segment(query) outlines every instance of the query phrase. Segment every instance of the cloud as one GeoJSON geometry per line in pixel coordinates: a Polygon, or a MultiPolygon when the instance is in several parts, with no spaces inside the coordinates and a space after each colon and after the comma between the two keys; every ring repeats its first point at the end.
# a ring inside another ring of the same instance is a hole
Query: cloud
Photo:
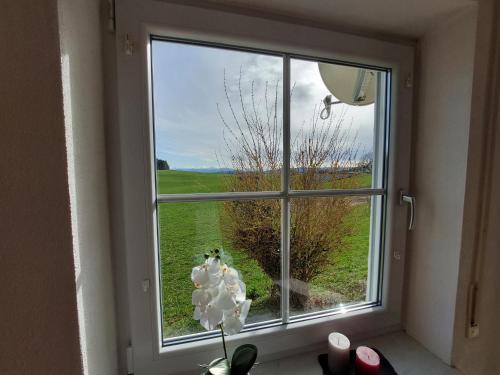
{"type": "MultiPolygon", "coordinates": [[[[252,100],[256,101],[257,115],[265,117],[265,92],[267,84],[268,100],[274,101],[276,84],[278,84],[278,114],[281,118],[283,63],[281,57],[209,47],[203,47],[163,41],[153,41],[153,88],[156,153],[159,158],[167,159],[172,168],[196,168],[231,167],[223,138],[224,126],[217,109],[218,103],[225,120],[235,125],[235,121],[243,122],[242,105],[248,110],[252,109],[252,100]],[[224,85],[224,75],[231,98],[236,119],[232,119],[232,113],[227,101],[224,85]],[[238,97],[240,83],[242,88],[242,98],[238,97]]],[[[307,128],[315,110],[319,110],[323,98],[330,93],[323,83],[315,62],[299,60],[291,60],[291,82],[295,85],[291,103],[291,121],[292,133],[304,124],[307,128]]],[[[374,110],[373,105],[364,107],[349,107],[346,116],[345,127],[352,123],[353,133],[357,133],[361,148],[367,152],[372,150],[373,136],[374,110]]]]}

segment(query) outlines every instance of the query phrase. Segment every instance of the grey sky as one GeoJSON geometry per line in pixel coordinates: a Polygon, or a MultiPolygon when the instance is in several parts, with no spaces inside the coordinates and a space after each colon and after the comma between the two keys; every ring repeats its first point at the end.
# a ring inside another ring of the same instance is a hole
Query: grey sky
{"type": "MultiPolygon", "coordinates": [[[[225,98],[224,83],[224,71],[228,86],[235,100],[235,104],[239,104],[238,81],[241,69],[243,73],[242,85],[244,94],[244,102],[249,105],[251,101],[250,89],[252,80],[254,84],[255,102],[264,107],[264,91],[266,82],[272,85],[279,81],[279,115],[281,119],[281,105],[282,61],[281,57],[160,41],[153,41],[154,112],[156,147],[157,157],[168,161],[172,169],[195,168],[210,168],[231,167],[226,150],[223,137],[224,126],[217,111],[218,103],[225,118],[230,118],[230,110],[225,98]]],[[[330,93],[323,83],[316,62],[292,60],[291,67],[291,83],[295,86],[291,103],[291,120],[292,134],[303,124],[307,128],[315,108],[319,110],[322,99],[330,93]]],[[[374,106],[357,107],[341,105],[347,110],[344,126],[352,126],[352,132],[357,134],[361,152],[372,150],[374,106]]],[[[235,112],[239,117],[241,113],[235,105],[235,112]]],[[[342,110],[334,107],[335,112],[342,110]]]]}

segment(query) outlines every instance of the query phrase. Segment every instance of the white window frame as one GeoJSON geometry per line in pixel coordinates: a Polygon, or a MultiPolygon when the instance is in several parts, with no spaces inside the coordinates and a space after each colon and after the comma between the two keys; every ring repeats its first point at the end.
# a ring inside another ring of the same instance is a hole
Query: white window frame
{"type": "MultiPolygon", "coordinates": [[[[237,46],[259,50],[277,51],[296,56],[310,56],[315,58],[388,68],[391,72],[391,106],[388,114],[390,126],[387,170],[386,205],[382,275],[382,298],[379,306],[350,310],[342,314],[338,314],[245,332],[227,339],[230,348],[243,343],[254,343],[260,350],[259,360],[267,360],[325,345],[327,333],[337,329],[353,337],[368,336],[401,329],[401,308],[406,236],[406,209],[399,208],[399,190],[409,186],[409,164],[410,160],[413,46],[240,15],[149,0],[125,0],[117,2],[117,66],[119,121],[119,145],[122,167],[118,176],[113,177],[121,188],[122,206],[120,219],[123,248],[119,249],[127,264],[126,275],[127,285],[117,286],[126,289],[127,293],[119,293],[118,308],[122,310],[120,326],[128,327],[126,334],[132,345],[135,374],[171,374],[195,369],[198,363],[204,363],[220,355],[220,338],[163,347],[158,310],[160,293],[156,249],[156,223],[153,215],[156,203],[154,154],[152,124],[149,50],[150,36],[155,35],[237,46]]],[[[370,261],[369,269],[379,266],[370,261]]]]}
{"type": "MultiPolygon", "coordinates": [[[[280,284],[283,290],[280,309],[281,317],[263,322],[255,323],[245,326],[244,330],[260,329],[264,327],[295,322],[379,305],[381,301],[380,257],[385,237],[381,233],[386,211],[386,185],[387,181],[386,170],[388,144],[385,139],[389,131],[389,126],[386,103],[390,103],[389,92],[391,72],[387,69],[376,67],[362,67],[376,70],[380,75],[377,81],[377,100],[375,101],[374,154],[373,187],[368,188],[305,190],[292,190],[290,184],[290,134],[291,128],[290,113],[291,97],[290,93],[291,77],[290,67],[292,60],[320,61],[340,65],[344,62],[320,60],[306,56],[298,56],[287,53],[272,51],[251,49],[244,47],[166,37],[151,35],[149,41],[179,43],[186,46],[218,48],[227,51],[240,51],[278,57],[282,59],[283,103],[283,146],[282,155],[284,160],[281,176],[281,191],[231,192],[197,193],[177,193],[159,194],[156,185],[152,186],[155,190],[157,207],[151,214],[158,227],[157,205],[164,203],[181,203],[211,201],[231,201],[273,199],[281,201],[281,271],[280,284]],[[291,214],[290,207],[293,198],[336,197],[352,197],[361,196],[371,198],[369,255],[368,264],[367,291],[365,300],[346,307],[337,307],[293,316],[289,315],[290,305],[289,301],[290,291],[290,240],[289,235],[291,214]],[[380,78],[383,72],[385,80],[380,78]]],[[[171,345],[213,337],[219,335],[218,331],[214,331],[163,339],[163,346],[171,345]]],[[[156,161],[155,143],[154,139],[149,146],[152,151],[151,160],[156,161]]],[[[158,319],[161,319],[161,295],[157,303],[158,319]]],[[[156,252],[155,256],[159,259],[161,250],[157,241],[155,248],[156,252]]],[[[162,290],[160,277],[157,284],[159,294],[162,290]]],[[[154,124],[150,124],[150,132],[155,133],[154,124]]],[[[149,82],[154,80],[151,68],[149,82]]],[[[149,110],[154,114],[154,102],[149,110]]]]}

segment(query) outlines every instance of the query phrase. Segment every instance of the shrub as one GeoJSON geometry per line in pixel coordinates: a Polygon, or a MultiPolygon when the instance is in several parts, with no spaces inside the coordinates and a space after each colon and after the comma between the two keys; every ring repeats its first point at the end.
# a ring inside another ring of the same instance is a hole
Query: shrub
{"type": "MultiPolygon", "coordinates": [[[[246,93],[242,86],[241,72],[236,92],[231,91],[224,76],[224,84],[226,95],[226,113],[218,106],[220,116],[225,128],[225,143],[235,171],[234,176],[227,181],[229,191],[281,191],[282,148],[281,143],[282,131],[278,105],[280,89],[279,81],[272,85],[265,83],[261,100],[257,100],[255,83],[252,81],[246,93]]],[[[340,224],[352,205],[349,198],[329,197],[297,198],[291,200],[290,244],[291,304],[296,307],[305,307],[309,297],[308,283],[323,270],[328,261],[330,252],[339,249],[346,234],[346,227],[340,224]]],[[[291,169],[290,183],[293,190],[312,190],[341,187],[344,169],[352,167],[357,151],[355,147],[356,139],[344,125],[345,109],[326,120],[320,120],[318,109],[314,108],[310,124],[299,131],[291,145],[290,165],[291,169]]],[[[279,284],[281,265],[281,202],[275,199],[228,201],[224,203],[223,217],[226,236],[237,246],[258,262],[261,268],[276,282],[271,295],[277,302],[280,292],[279,284]]]]}
{"type": "Polygon", "coordinates": [[[166,160],[158,159],[156,160],[157,164],[157,170],[170,170],[170,168],[168,162],[166,160]]]}

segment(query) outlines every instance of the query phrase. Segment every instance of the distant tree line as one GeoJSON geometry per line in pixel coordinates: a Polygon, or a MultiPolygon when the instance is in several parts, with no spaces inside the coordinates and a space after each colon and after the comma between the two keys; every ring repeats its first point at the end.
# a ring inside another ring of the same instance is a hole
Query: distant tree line
{"type": "Polygon", "coordinates": [[[167,161],[166,160],[158,159],[157,160],[157,170],[170,170],[170,167],[167,161]]]}

